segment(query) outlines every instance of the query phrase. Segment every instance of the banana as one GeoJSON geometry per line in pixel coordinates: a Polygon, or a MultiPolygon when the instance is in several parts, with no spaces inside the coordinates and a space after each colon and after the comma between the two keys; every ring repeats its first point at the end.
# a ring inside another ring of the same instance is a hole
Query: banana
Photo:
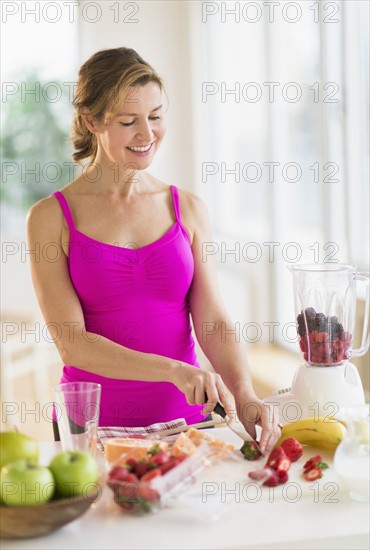
{"type": "Polygon", "coordinates": [[[281,437],[275,446],[279,446],[282,442],[288,438],[293,437],[303,444],[334,451],[345,436],[347,431],[344,425],[334,417],[309,417],[284,425],[281,430],[281,437]]]}

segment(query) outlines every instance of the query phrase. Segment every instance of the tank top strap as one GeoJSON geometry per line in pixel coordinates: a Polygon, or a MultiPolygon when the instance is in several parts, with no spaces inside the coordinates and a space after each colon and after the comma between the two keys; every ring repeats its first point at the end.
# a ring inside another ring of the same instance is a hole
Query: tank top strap
{"type": "Polygon", "coordinates": [[[68,204],[66,199],[63,194],[59,191],[52,192],[52,196],[55,196],[59,202],[71,233],[75,231],[75,227],[72,215],[68,204]]]}
{"type": "Polygon", "coordinates": [[[178,189],[175,185],[171,185],[172,196],[174,209],[176,217],[177,222],[182,226],[181,216],[180,211],[179,198],[178,189]]]}

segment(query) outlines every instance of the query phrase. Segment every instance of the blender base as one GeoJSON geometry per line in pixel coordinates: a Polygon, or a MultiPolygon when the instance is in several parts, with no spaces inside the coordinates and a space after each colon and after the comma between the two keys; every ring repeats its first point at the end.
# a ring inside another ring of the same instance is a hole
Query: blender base
{"type": "Polygon", "coordinates": [[[339,365],[331,366],[314,366],[307,363],[300,364],[296,371],[291,388],[279,390],[263,400],[263,401],[276,407],[282,425],[309,417],[337,417],[343,407],[365,404],[365,398],[362,383],[356,367],[350,361],[339,365]]]}

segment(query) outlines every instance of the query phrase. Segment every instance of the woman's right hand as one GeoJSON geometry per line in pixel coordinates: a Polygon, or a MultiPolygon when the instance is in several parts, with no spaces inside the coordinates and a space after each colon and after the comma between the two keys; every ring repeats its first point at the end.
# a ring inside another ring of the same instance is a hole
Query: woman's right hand
{"type": "Polygon", "coordinates": [[[208,414],[212,412],[217,402],[222,404],[227,414],[232,416],[235,412],[235,405],[231,396],[220,375],[216,373],[203,370],[186,363],[181,362],[175,366],[173,381],[177,388],[184,393],[187,401],[190,405],[207,403],[202,413],[208,414]]]}

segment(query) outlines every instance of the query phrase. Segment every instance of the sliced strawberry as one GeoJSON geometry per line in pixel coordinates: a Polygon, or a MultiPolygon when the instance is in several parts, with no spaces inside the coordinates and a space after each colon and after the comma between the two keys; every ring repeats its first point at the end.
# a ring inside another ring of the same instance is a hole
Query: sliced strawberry
{"type": "Polygon", "coordinates": [[[291,465],[291,461],[286,454],[283,448],[281,446],[272,450],[267,460],[266,465],[267,466],[275,470],[281,470],[288,471],[291,465]]]}
{"type": "Polygon", "coordinates": [[[308,481],[313,481],[322,477],[323,474],[321,469],[315,467],[308,470],[303,473],[303,477],[308,481]]]}
{"type": "Polygon", "coordinates": [[[260,481],[265,478],[268,472],[272,473],[272,470],[270,469],[264,468],[261,468],[253,470],[249,472],[248,473],[248,477],[253,480],[258,481],[260,481]]]}
{"type": "Polygon", "coordinates": [[[288,473],[287,471],[283,470],[278,470],[276,473],[278,477],[279,483],[279,484],[283,484],[287,482],[289,478],[288,473]]]}
{"type": "Polygon", "coordinates": [[[279,485],[279,478],[277,474],[277,472],[273,471],[271,475],[267,478],[263,484],[264,486],[273,487],[279,485]]]}
{"type": "Polygon", "coordinates": [[[313,457],[312,457],[306,461],[306,462],[303,467],[304,471],[307,471],[313,468],[316,468],[317,464],[323,461],[321,455],[317,455],[313,457]]]}
{"type": "Polygon", "coordinates": [[[293,462],[297,461],[302,455],[303,453],[303,448],[302,446],[297,439],[293,438],[287,438],[281,445],[289,459],[293,462]]]}

